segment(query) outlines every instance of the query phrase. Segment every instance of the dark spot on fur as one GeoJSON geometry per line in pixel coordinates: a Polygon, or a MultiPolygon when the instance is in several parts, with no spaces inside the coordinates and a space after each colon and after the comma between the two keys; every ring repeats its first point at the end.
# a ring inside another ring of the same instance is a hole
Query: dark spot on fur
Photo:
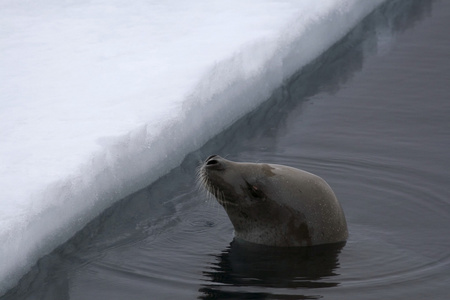
{"type": "Polygon", "coordinates": [[[296,217],[291,216],[291,217],[287,224],[288,225],[287,229],[288,233],[288,236],[295,237],[300,246],[310,246],[312,245],[312,241],[311,232],[307,224],[304,220],[305,220],[304,216],[300,216],[297,212],[296,217]]]}
{"type": "Polygon", "coordinates": [[[243,211],[241,211],[240,214],[244,219],[248,219],[249,218],[247,213],[246,213],[243,211]]]}
{"type": "Polygon", "coordinates": [[[262,164],[262,170],[265,176],[271,177],[277,175],[271,171],[275,169],[267,164],[262,164]]]}
{"type": "Polygon", "coordinates": [[[309,229],[306,223],[302,223],[299,225],[297,229],[299,233],[302,238],[302,240],[306,242],[308,246],[311,246],[312,242],[311,240],[311,236],[309,230],[309,229]]]}

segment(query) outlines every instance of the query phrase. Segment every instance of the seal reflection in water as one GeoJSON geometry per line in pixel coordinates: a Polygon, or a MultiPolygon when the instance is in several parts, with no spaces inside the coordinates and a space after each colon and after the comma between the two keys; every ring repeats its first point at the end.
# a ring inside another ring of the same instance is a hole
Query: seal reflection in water
{"type": "Polygon", "coordinates": [[[258,163],[241,163],[230,161],[216,155],[212,155],[204,162],[199,170],[199,180],[225,209],[235,229],[235,237],[253,243],[271,246],[293,247],[318,245],[345,241],[348,236],[347,225],[343,211],[337,199],[328,184],[320,177],[298,169],[282,165],[258,163]]]}

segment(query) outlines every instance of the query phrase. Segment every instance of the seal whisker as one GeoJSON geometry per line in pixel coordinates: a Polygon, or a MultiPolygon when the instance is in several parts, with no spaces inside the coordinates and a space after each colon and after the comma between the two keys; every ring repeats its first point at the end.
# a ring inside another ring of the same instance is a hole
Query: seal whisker
{"type": "Polygon", "coordinates": [[[218,209],[217,202],[216,200],[215,202],[215,198],[220,198],[223,196],[220,196],[218,189],[211,184],[206,175],[204,171],[204,165],[202,164],[196,168],[196,186],[199,192],[204,195],[205,199],[205,202],[209,205],[213,205],[217,207],[218,209]]]}

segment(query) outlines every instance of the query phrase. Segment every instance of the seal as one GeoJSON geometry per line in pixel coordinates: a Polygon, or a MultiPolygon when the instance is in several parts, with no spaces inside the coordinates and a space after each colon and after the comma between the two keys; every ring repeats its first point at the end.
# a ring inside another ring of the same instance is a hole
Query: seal
{"type": "Polygon", "coordinates": [[[270,246],[291,247],[311,246],[325,244],[343,242],[348,238],[347,224],[343,210],[330,186],[320,177],[302,170],[282,165],[259,163],[243,163],[227,160],[217,155],[212,155],[200,166],[198,174],[200,183],[213,195],[226,211],[235,230],[235,237],[248,242],[270,246]]]}

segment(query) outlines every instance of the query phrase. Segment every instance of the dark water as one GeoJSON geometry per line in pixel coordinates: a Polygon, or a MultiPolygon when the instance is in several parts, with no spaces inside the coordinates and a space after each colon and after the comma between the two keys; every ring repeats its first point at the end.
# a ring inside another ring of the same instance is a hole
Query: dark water
{"type": "Polygon", "coordinates": [[[114,205],[68,242],[41,260],[4,299],[449,299],[450,289],[450,13],[450,1],[405,0],[389,2],[363,21],[345,38],[276,91],[270,100],[198,151],[189,155],[181,166],[154,184],[114,205]],[[347,217],[351,237],[345,245],[296,249],[263,248],[233,242],[233,229],[223,209],[196,188],[195,170],[200,161],[214,152],[233,160],[287,164],[315,173],[326,179],[340,200],[347,217]]]}

